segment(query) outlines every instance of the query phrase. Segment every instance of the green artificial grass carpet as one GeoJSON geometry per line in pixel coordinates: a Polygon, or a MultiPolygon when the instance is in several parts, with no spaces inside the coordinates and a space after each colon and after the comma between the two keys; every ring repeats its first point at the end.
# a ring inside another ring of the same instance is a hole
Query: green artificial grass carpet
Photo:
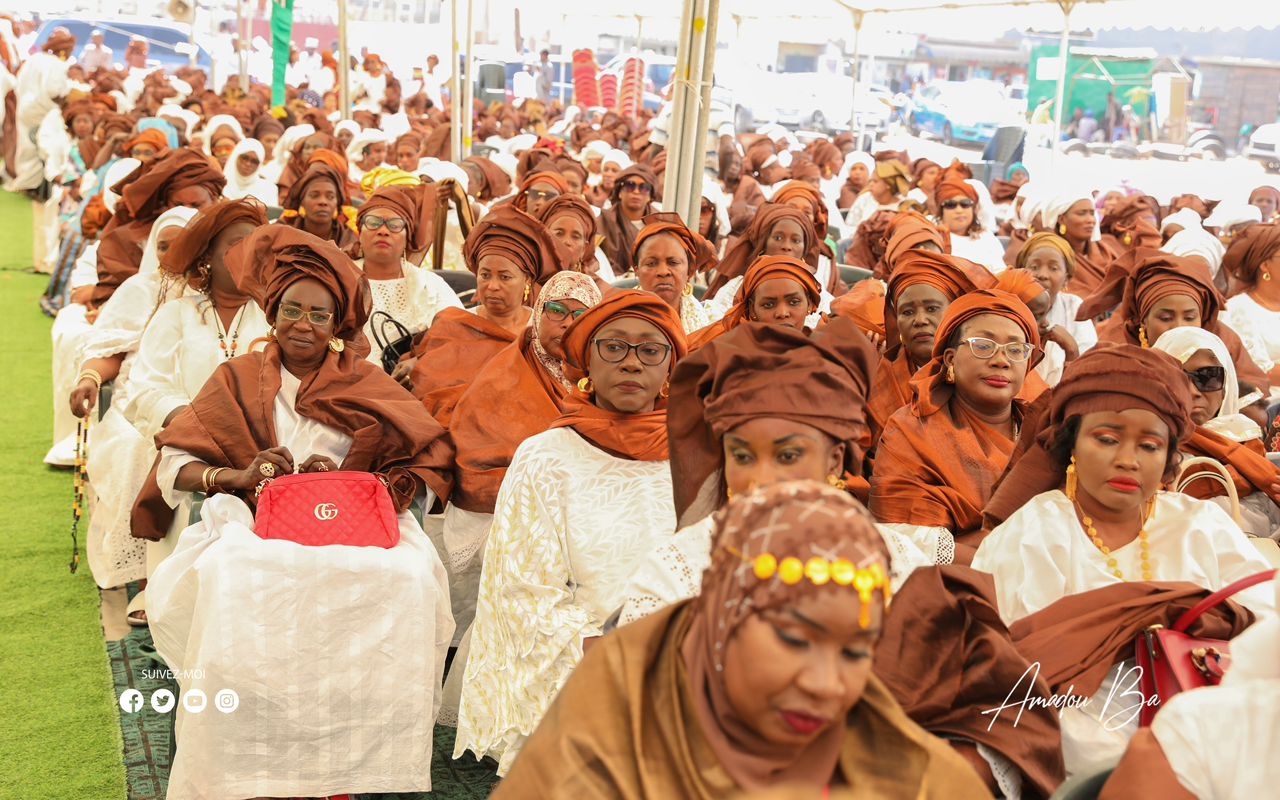
{"type": "Polygon", "coordinates": [[[126,797],[120,728],[99,615],[99,595],[83,555],[78,573],[69,573],[71,474],[47,468],[41,461],[51,442],[50,361],[50,320],[42,315],[37,304],[49,278],[19,271],[31,265],[30,203],[23,197],[0,191],[0,342],[0,373],[5,412],[0,433],[0,570],[6,590],[0,595],[0,796],[4,800],[109,800],[126,797]]]}

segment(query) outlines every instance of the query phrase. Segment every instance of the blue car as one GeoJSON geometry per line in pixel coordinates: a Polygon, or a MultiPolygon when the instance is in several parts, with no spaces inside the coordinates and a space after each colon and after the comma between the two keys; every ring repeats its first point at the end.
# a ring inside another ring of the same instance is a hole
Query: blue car
{"type": "Polygon", "coordinates": [[[954,82],[935,82],[924,87],[912,97],[912,109],[907,124],[913,134],[927,132],[939,138],[947,145],[962,142],[984,144],[990,141],[999,127],[1022,123],[1011,112],[1010,102],[996,84],[984,81],[954,82]]]}
{"type": "MultiPolygon", "coordinates": [[[[64,18],[54,18],[43,21],[36,40],[35,51],[40,50],[55,28],[63,27],[76,37],[75,53],[77,57],[89,43],[92,30],[101,30],[104,35],[104,44],[113,51],[113,60],[121,65],[131,38],[136,35],[147,39],[149,44],[148,64],[160,67],[171,73],[178,68],[190,65],[190,57],[176,48],[180,45],[185,49],[190,41],[187,26],[159,21],[139,22],[135,21],[91,20],[64,18]]],[[[208,73],[212,68],[212,60],[209,52],[199,48],[196,64],[208,73]]]]}

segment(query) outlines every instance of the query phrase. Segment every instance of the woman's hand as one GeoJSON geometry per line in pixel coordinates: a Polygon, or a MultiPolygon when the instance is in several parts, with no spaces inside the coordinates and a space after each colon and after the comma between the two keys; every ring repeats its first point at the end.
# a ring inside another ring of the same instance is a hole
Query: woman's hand
{"type": "Polygon", "coordinates": [[[325,456],[316,454],[311,456],[298,467],[298,473],[330,472],[338,470],[338,465],[331,459],[325,456]]]}
{"type": "Polygon", "coordinates": [[[399,361],[390,376],[407,390],[413,390],[413,382],[411,378],[412,373],[418,361],[418,358],[410,356],[399,361]]]}
{"type": "Polygon", "coordinates": [[[292,456],[286,447],[276,447],[259,452],[247,469],[218,474],[217,485],[223,488],[246,490],[254,488],[263,480],[289,474],[294,471],[292,456]],[[269,476],[263,473],[261,466],[270,463],[274,468],[274,474],[269,476]]]}
{"type": "Polygon", "coordinates": [[[69,399],[71,411],[78,418],[86,418],[95,408],[100,388],[92,379],[87,377],[80,380],[70,394],[69,399]]]}
{"type": "Polygon", "coordinates": [[[1047,342],[1051,341],[1057,344],[1064,350],[1065,356],[1065,360],[1068,362],[1075,360],[1079,355],[1079,348],[1074,338],[1063,326],[1054,326],[1048,331],[1045,341],[1047,342]]]}

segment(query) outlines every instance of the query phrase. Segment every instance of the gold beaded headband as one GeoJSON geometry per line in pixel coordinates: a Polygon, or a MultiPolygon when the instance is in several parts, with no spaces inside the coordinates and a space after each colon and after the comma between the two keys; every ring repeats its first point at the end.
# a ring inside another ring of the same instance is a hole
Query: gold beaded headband
{"type": "Polygon", "coordinates": [[[735,548],[726,548],[728,552],[750,563],[755,577],[763,582],[776,578],[786,585],[796,585],[806,578],[816,587],[832,582],[840,586],[852,586],[860,598],[859,625],[863,630],[870,626],[870,605],[873,593],[878,589],[882,590],[884,599],[887,604],[892,594],[889,577],[881,563],[873,563],[865,568],[859,568],[847,559],[828,560],[819,556],[814,556],[805,561],[793,556],[784,557],[780,560],[773,554],[765,552],[749,560],[735,548]]]}

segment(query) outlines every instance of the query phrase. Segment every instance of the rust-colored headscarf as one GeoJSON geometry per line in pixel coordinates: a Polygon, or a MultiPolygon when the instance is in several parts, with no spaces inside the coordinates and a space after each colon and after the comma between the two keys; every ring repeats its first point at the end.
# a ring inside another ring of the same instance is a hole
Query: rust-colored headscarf
{"type": "Polygon", "coordinates": [[[527,211],[528,200],[527,195],[528,190],[535,184],[540,182],[551,184],[562,195],[569,193],[569,186],[561,174],[552,168],[538,169],[527,174],[519,183],[519,189],[511,204],[522,211],[527,211]]]}
{"type": "Polygon", "coordinates": [[[423,137],[418,133],[413,131],[409,131],[396,138],[391,148],[391,159],[396,159],[401,145],[406,145],[413,149],[416,157],[420,157],[424,141],[423,137]]]}
{"type": "Polygon", "coordinates": [[[811,217],[793,206],[771,201],[760,207],[743,236],[728,250],[716,269],[716,277],[709,286],[707,298],[714,297],[722,287],[732,279],[744,275],[753,262],[764,253],[770,236],[776,224],[783,220],[790,220],[799,226],[805,237],[804,261],[816,272],[819,251],[811,217]]]}
{"type": "Polygon", "coordinates": [[[875,350],[849,320],[837,319],[813,332],[770,324],[742,324],[687,356],[672,377],[667,427],[671,440],[679,443],[671,463],[678,524],[682,527],[697,521],[719,506],[724,499],[722,438],[726,432],[753,418],[774,417],[810,425],[846,445],[845,470],[850,479],[860,476],[865,447],[869,442],[865,403],[874,372],[875,350]]]}
{"type": "MultiPolygon", "coordinates": [[[[607,411],[594,404],[589,395],[576,391],[566,398],[565,413],[552,424],[552,428],[569,427],[601,450],[621,458],[646,461],[663,461],[669,458],[667,430],[667,401],[659,395],[654,411],[630,414],[607,411]]],[[[565,355],[565,375],[574,384],[587,373],[592,342],[597,331],[613,319],[630,317],[644,320],[658,327],[672,347],[668,364],[669,373],[688,352],[682,324],[676,312],[657,295],[639,290],[622,290],[612,294],[573,323],[565,333],[562,344],[565,355]]]]}
{"type": "Polygon", "coordinates": [[[185,276],[189,281],[198,273],[204,257],[212,246],[214,238],[230,226],[240,223],[247,223],[256,227],[268,224],[265,207],[252,197],[239,200],[222,200],[200,211],[181,231],[160,260],[160,268],[170,275],[185,276]]]}
{"type": "Polygon", "coordinates": [[[690,336],[690,351],[696,350],[718,337],[747,321],[752,295],[763,282],[775,279],[786,279],[794,281],[802,288],[809,302],[810,311],[816,310],[821,300],[821,290],[813,274],[805,264],[789,256],[761,256],[749,268],[737,293],[734,304],[720,320],[695,333],[690,336]]]}
{"type": "Polygon", "coordinates": [[[152,221],[168,208],[167,200],[174,192],[195,186],[203,186],[214,200],[220,197],[226,181],[219,166],[210,158],[187,147],[164,153],[149,165],[141,167],[113,188],[128,210],[132,219],[138,221],[152,221]]]}
{"type": "Polygon", "coordinates": [[[650,195],[650,203],[645,207],[646,214],[652,213],[652,201],[657,199],[658,185],[656,177],[647,165],[636,163],[617,174],[610,198],[612,205],[601,212],[599,220],[599,231],[604,236],[603,249],[616,274],[623,275],[633,270],[633,256],[638,231],[624,215],[620,196],[624,183],[630,178],[640,178],[654,188],[650,195]]]}
{"type": "Polygon", "coordinates": [[[1024,269],[1006,269],[997,278],[996,289],[1014,295],[1028,305],[1047,291],[1034,277],[1030,272],[1024,269]]]}
{"type": "Polygon", "coordinates": [[[472,230],[463,245],[462,253],[469,271],[478,272],[480,259],[490,254],[502,255],[514,262],[536,284],[543,283],[553,275],[566,267],[567,256],[563,248],[542,223],[510,204],[506,204],[493,209],[481,219],[472,230]]]}
{"type": "Polygon", "coordinates": [[[644,227],[637,233],[631,254],[632,264],[638,263],[639,252],[645,241],[653,237],[666,234],[675,236],[689,258],[689,277],[713,269],[717,267],[716,252],[714,246],[698,233],[686,226],[678,214],[671,212],[659,212],[643,217],[644,227]]]}
{"type": "Polygon", "coordinates": [[[1280,224],[1267,223],[1250,225],[1233,239],[1222,261],[1222,267],[1233,278],[1246,288],[1251,287],[1257,282],[1259,266],[1280,252],[1280,224]]]}
{"type": "Polygon", "coordinates": [[[966,197],[976,204],[979,200],[977,190],[965,181],[973,177],[970,169],[957,160],[944,169],[934,191],[934,200],[940,204],[946,200],[958,197],[966,197]]]}
{"type": "Polygon", "coordinates": [[[1177,360],[1165,353],[1126,344],[1117,345],[1101,343],[1067,365],[1060,382],[1053,391],[1046,412],[1025,422],[1020,440],[1029,446],[1014,462],[983,510],[985,528],[993,529],[1036,495],[1061,487],[1067,463],[1060,463],[1051,452],[1059,431],[1072,418],[1095,412],[1119,412],[1132,409],[1147,410],[1162,419],[1169,428],[1172,446],[1183,441],[1192,433],[1190,384],[1177,360]]]}
{"type": "Polygon", "coordinates": [[[539,217],[540,221],[550,230],[552,220],[564,216],[571,216],[577,219],[583,227],[585,238],[581,266],[589,268],[597,265],[595,240],[596,218],[589,203],[582,196],[572,195],[562,195],[544,207],[539,217]]]}
{"type": "Polygon", "coordinates": [[[372,308],[371,292],[364,274],[345,253],[329,240],[324,240],[298,229],[280,225],[263,225],[229,250],[225,259],[238,288],[256,300],[270,321],[274,323],[277,306],[287,288],[303,278],[319,281],[335,299],[334,336],[347,342],[346,350],[367,355],[370,349],[362,331],[372,308]]]}
{"type": "Polygon", "coordinates": [[[111,218],[111,213],[106,207],[102,199],[102,194],[98,193],[87,202],[81,214],[80,223],[82,236],[89,240],[96,239],[99,233],[111,218]]]}
{"type": "Polygon", "coordinates": [[[931,168],[935,168],[942,169],[941,165],[927,158],[920,157],[914,160],[910,165],[911,185],[914,187],[918,186],[926,171],[931,168]]]}
{"type": "MultiPolygon", "coordinates": [[[[724,682],[724,660],[730,638],[747,617],[821,594],[845,593],[850,610],[858,606],[856,590],[831,580],[821,585],[806,579],[790,585],[776,575],[766,581],[758,578],[750,567],[751,560],[766,553],[778,558],[845,560],[862,570],[878,564],[887,574],[891,563],[887,548],[866,510],[845,492],[818,483],[797,481],[770,485],[736,500],[718,514],[710,566],[703,576],[701,594],[692,604],[693,617],[681,651],[700,726],[714,755],[740,788],[752,790],[790,783],[808,784],[815,792],[830,783],[838,762],[845,728],[834,723],[800,751],[782,750],[756,733],[735,713],[724,682]]],[[[887,591],[871,602],[889,604],[887,591]]]]}
{"type": "Polygon", "coordinates": [[[1078,320],[1088,320],[1115,308],[1115,319],[1108,324],[1114,330],[1122,330],[1126,341],[1137,344],[1140,340],[1139,329],[1147,315],[1159,300],[1172,295],[1188,295],[1196,300],[1201,309],[1201,327],[1216,333],[1218,313],[1223,304],[1223,299],[1214,284],[1204,262],[1153,250],[1139,249],[1126,256],[1113,261],[1102,284],[1083,303],[1077,315],[1078,320]]]}
{"type": "Polygon", "coordinates": [[[885,235],[897,212],[885,209],[877,211],[861,223],[856,230],[853,243],[846,255],[846,260],[852,265],[877,272],[884,255],[887,243],[885,235]]]}
{"type": "Polygon", "coordinates": [[[55,28],[42,47],[43,52],[54,53],[64,51],[70,51],[75,48],[77,41],[76,37],[66,28],[60,26],[55,28]]]}
{"type": "Polygon", "coordinates": [[[284,204],[285,209],[293,211],[301,210],[303,198],[309,185],[319,180],[329,180],[334,186],[338,196],[339,209],[335,210],[335,217],[341,217],[341,207],[349,205],[349,198],[346,189],[346,178],[329,164],[319,160],[314,160],[305,172],[290,188],[284,204]]]}
{"type": "Polygon", "coordinates": [[[951,252],[950,231],[935,224],[917,211],[902,211],[894,214],[883,234],[883,256],[874,267],[876,278],[888,281],[895,271],[899,260],[903,254],[926,243],[932,243],[938,246],[944,254],[951,252]]]}
{"type": "Polygon", "coordinates": [[[383,218],[398,217],[406,222],[407,252],[422,252],[431,245],[433,232],[432,227],[436,206],[436,187],[428,184],[413,186],[384,186],[377,189],[359,209],[357,221],[361,226],[367,214],[378,212],[383,218]]]}
{"type": "Polygon", "coordinates": [[[773,196],[771,202],[783,204],[801,197],[808,202],[811,215],[811,223],[819,252],[834,260],[835,254],[826,243],[828,233],[829,217],[825,199],[818,189],[801,180],[792,180],[782,186],[773,196]]]}
{"type": "Polygon", "coordinates": [[[586,169],[581,163],[566,155],[560,155],[552,158],[552,163],[555,169],[562,175],[567,172],[572,172],[578,175],[584,187],[588,178],[588,174],[586,169]]]}
{"type": "Polygon", "coordinates": [[[901,293],[911,286],[919,284],[929,285],[953,300],[974,290],[994,288],[997,279],[984,267],[961,257],[912,248],[898,257],[893,273],[889,279],[885,301],[886,346],[885,357],[891,359],[895,357],[901,344],[896,319],[896,302],[901,293]]]}
{"type": "Polygon", "coordinates": [[[1147,195],[1134,195],[1120,200],[1101,220],[1099,230],[1103,236],[1110,236],[1113,241],[1108,242],[1118,251],[1139,248],[1157,248],[1163,243],[1158,229],[1159,219],[1158,207],[1153,209],[1154,203],[1147,195]],[[1149,214],[1157,219],[1155,226],[1144,219],[1149,214]]]}
{"type": "Polygon", "coordinates": [[[463,163],[471,163],[477,167],[484,179],[484,186],[478,190],[477,199],[483,202],[488,202],[508,195],[511,190],[511,178],[497,164],[487,158],[473,156],[465,159],[463,163]]]}

